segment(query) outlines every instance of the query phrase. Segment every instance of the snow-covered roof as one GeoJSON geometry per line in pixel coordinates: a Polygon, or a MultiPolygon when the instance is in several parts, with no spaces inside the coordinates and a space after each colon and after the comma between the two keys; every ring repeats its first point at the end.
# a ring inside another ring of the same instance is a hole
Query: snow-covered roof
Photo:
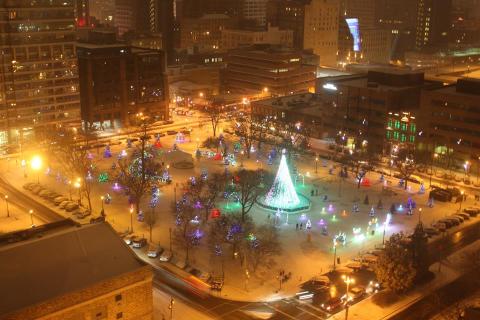
{"type": "Polygon", "coordinates": [[[102,281],[142,268],[145,264],[138,259],[108,223],[98,223],[76,227],[55,229],[16,243],[0,246],[0,310],[0,316],[49,300],[62,295],[88,287],[102,281]]]}

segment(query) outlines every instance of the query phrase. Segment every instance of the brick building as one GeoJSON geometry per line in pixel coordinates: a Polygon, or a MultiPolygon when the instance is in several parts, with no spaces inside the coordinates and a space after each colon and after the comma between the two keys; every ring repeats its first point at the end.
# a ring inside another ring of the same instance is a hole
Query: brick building
{"type": "Polygon", "coordinates": [[[420,109],[422,89],[441,87],[440,83],[424,80],[424,73],[398,69],[380,69],[369,71],[365,74],[346,76],[319,78],[317,82],[317,93],[321,94],[325,104],[329,104],[331,108],[331,114],[337,120],[329,122],[329,132],[336,132],[337,141],[352,149],[366,147],[372,152],[383,153],[389,153],[392,146],[408,147],[416,143],[415,139],[417,126],[415,121],[415,132],[411,132],[413,126],[405,126],[400,123],[407,112],[409,121],[415,119],[420,109]],[[393,127],[388,124],[392,121],[393,127]]]}
{"type": "Polygon", "coordinates": [[[168,120],[168,105],[169,99],[165,60],[163,51],[133,47],[121,43],[101,44],[93,41],[88,43],[78,43],[77,50],[79,65],[81,112],[83,124],[86,129],[95,128],[115,128],[129,125],[137,112],[142,112],[156,120],[168,120]]]}
{"type": "Polygon", "coordinates": [[[109,224],[105,223],[73,226],[62,223],[54,223],[36,228],[2,236],[0,240],[0,297],[0,319],[17,320],[39,319],[46,320],[123,320],[151,320],[153,315],[152,280],[153,276],[150,267],[140,261],[109,224]]]}
{"type": "Polygon", "coordinates": [[[439,159],[451,157],[456,160],[461,164],[465,161],[473,160],[478,161],[480,156],[480,80],[468,78],[460,79],[455,84],[431,90],[426,90],[422,96],[422,118],[426,120],[424,125],[426,133],[425,142],[428,149],[439,155],[439,159]]]}
{"type": "Polygon", "coordinates": [[[226,59],[227,65],[225,69],[221,70],[222,91],[235,93],[258,94],[267,89],[272,95],[284,95],[314,90],[316,73],[316,65],[306,64],[307,59],[313,54],[302,51],[267,45],[258,45],[250,47],[232,50],[227,54],[226,59]]]}

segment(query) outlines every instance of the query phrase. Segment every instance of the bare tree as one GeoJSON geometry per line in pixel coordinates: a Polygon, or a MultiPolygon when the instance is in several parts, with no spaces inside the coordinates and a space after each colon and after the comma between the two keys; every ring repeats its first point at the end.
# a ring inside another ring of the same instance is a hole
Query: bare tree
{"type": "Polygon", "coordinates": [[[143,125],[144,132],[141,138],[140,146],[134,151],[130,157],[121,159],[118,161],[117,170],[117,179],[123,186],[127,188],[129,193],[133,198],[135,205],[137,216],[140,210],[140,204],[144,195],[151,190],[154,185],[159,181],[159,177],[162,167],[154,160],[154,156],[151,147],[147,148],[146,143],[148,139],[147,132],[147,125],[143,125]]]}
{"type": "Polygon", "coordinates": [[[254,273],[257,269],[262,263],[266,263],[268,259],[278,255],[281,253],[281,245],[278,237],[278,233],[276,228],[272,225],[263,225],[256,228],[255,232],[248,237],[247,251],[249,260],[252,266],[254,273]]]}
{"type": "Polygon", "coordinates": [[[405,191],[407,188],[407,183],[413,173],[415,172],[416,168],[416,163],[413,157],[406,157],[404,161],[398,161],[397,164],[397,168],[399,172],[399,177],[404,181],[404,185],[405,191]]]}
{"type": "Polygon", "coordinates": [[[186,255],[185,262],[187,264],[189,263],[190,253],[193,248],[199,245],[202,233],[199,225],[196,221],[196,214],[194,205],[188,195],[184,194],[180,200],[172,204],[176,227],[174,231],[174,239],[177,244],[184,249],[186,255]]]}
{"type": "Polygon", "coordinates": [[[216,200],[220,191],[225,183],[225,175],[216,173],[207,178],[201,177],[195,178],[195,184],[190,181],[185,184],[185,189],[188,196],[199,208],[204,210],[204,222],[208,221],[210,211],[215,205],[216,200]]]}
{"type": "Polygon", "coordinates": [[[257,171],[243,169],[236,172],[233,177],[233,181],[235,188],[235,190],[238,194],[238,200],[241,207],[241,213],[242,221],[245,221],[245,218],[248,214],[255,203],[257,199],[264,191],[260,186],[262,179],[266,179],[266,173],[262,170],[255,170],[257,171]]]}
{"type": "Polygon", "coordinates": [[[223,116],[224,112],[224,108],[223,105],[213,103],[205,107],[205,110],[210,120],[212,127],[213,135],[215,138],[218,126],[218,125],[223,116]]]}
{"type": "Polygon", "coordinates": [[[71,181],[79,179],[80,191],[84,195],[87,200],[89,210],[92,211],[91,196],[93,181],[93,177],[96,173],[95,166],[92,159],[89,155],[86,145],[83,145],[77,141],[77,137],[71,130],[59,130],[52,132],[49,138],[51,142],[50,147],[50,151],[63,169],[71,181]]]}
{"type": "Polygon", "coordinates": [[[250,116],[246,116],[236,121],[235,126],[235,130],[236,134],[240,137],[246,153],[247,158],[250,158],[252,145],[256,139],[257,130],[255,120],[250,116]]]}

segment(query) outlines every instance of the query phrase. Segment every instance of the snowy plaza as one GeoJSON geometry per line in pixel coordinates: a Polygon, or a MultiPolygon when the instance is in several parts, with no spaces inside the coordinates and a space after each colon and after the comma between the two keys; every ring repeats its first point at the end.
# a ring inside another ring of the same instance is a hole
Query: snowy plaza
{"type": "MultiPolygon", "coordinates": [[[[241,168],[254,170],[261,169],[269,171],[273,178],[273,183],[265,188],[268,192],[259,197],[249,213],[256,225],[273,225],[277,228],[281,246],[281,253],[261,265],[256,272],[245,273],[240,261],[227,255],[215,256],[207,245],[206,224],[198,221],[201,232],[198,245],[190,252],[189,265],[212,275],[224,274],[225,290],[218,294],[234,299],[269,299],[298,292],[300,283],[331,270],[334,262],[343,268],[356,257],[382,245],[383,238],[400,231],[410,233],[420,219],[427,225],[458,210],[459,204],[437,202],[428,206],[428,189],[412,182],[405,191],[397,179],[371,171],[366,174],[358,189],[355,174],[349,171],[345,177],[339,164],[325,159],[315,160],[314,156],[301,155],[287,159],[281,150],[276,151],[275,157],[271,157],[273,147],[263,144],[261,152],[254,150],[249,158],[234,147],[239,138],[223,132],[224,140],[231,151],[230,162],[220,157],[217,151],[199,147],[199,142],[208,136],[210,128],[206,126],[201,129],[194,128],[191,135],[169,135],[156,139],[153,135],[149,141],[158,151],[155,160],[165,164],[164,182],[155,190],[157,219],[152,231],[152,242],[166,248],[172,247],[174,257],[172,263],[184,261],[185,253],[182,248],[171,242],[171,229],[175,227],[175,219],[171,205],[182,196],[183,185],[193,177],[208,176],[214,173],[235,172],[241,168]],[[290,280],[282,285],[280,292],[277,276],[281,270],[291,274],[290,280]],[[390,212],[393,206],[396,213],[390,212]]],[[[94,180],[91,196],[94,218],[103,210],[107,220],[120,233],[130,231],[149,240],[149,226],[134,212],[122,187],[114,178],[112,172],[115,162],[133,151],[134,145],[129,148],[125,140],[120,144],[90,150],[98,175],[85,178],[94,180]]],[[[22,169],[22,159],[5,159],[1,162],[5,179],[20,190],[26,182],[38,182],[68,197],[69,193],[74,199],[78,198],[77,190],[62,178],[54,159],[45,160],[41,171],[38,175],[29,168],[22,169]]],[[[235,200],[219,198],[216,202],[207,224],[222,215],[228,215],[239,210],[239,205],[235,200]]],[[[146,195],[139,207],[143,213],[151,209],[151,196],[146,195]]],[[[473,197],[469,196],[463,205],[467,206],[473,197]]],[[[26,225],[31,223],[19,213],[26,225]]],[[[1,217],[2,222],[8,222],[8,218],[1,217]]],[[[26,151],[25,158],[32,156],[26,151]]],[[[88,223],[88,216],[82,223],[88,223]]],[[[161,263],[156,258],[154,264],[161,263]]],[[[68,211],[61,214],[68,216],[68,211]]]]}

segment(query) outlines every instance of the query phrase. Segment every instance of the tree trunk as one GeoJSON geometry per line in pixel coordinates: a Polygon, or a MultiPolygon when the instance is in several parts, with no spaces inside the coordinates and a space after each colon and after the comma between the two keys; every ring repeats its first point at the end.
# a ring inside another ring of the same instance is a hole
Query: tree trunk
{"type": "Polygon", "coordinates": [[[152,241],[152,234],[153,224],[150,223],[149,226],[149,237],[151,243],[152,241]]]}
{"type": "Polygon", "coordinates": [[[137,217],[139,215],[140,211],[140,207],[141,197],[139,196],[135,196],[135,205],[137,217]]]}

